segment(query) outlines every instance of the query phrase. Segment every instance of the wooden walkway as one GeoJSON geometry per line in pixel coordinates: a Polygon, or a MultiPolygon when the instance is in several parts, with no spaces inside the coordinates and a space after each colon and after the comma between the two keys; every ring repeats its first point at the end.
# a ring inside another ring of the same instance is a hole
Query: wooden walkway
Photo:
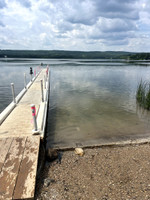
{"type": "Polygon", "coordinates": [[[1,200],[12,199],[23,199],[34,198],[34,194],[36,177],[37,166],[39,149],[40,141],[40,136],[29,136],[27,137],[19,137],[15,138],[11,137],[10,138],[0,139],[0,198],[1,200]]]}
{"type": "Polygon", "coordinates": [[[34,197],[36,178],[37,167],[39,151],[40,141],[40,135],[32,135],[33,123],[31,109],[30,105],[34,103],[36,108],[37,114],[39,109],[41,101],[41,87],[40,80],[43,79],[47,69],[43,69],[39,75],[20,101],[15,108],[11,113],[0,126],[0,199],[33,199],[34,197]]]}

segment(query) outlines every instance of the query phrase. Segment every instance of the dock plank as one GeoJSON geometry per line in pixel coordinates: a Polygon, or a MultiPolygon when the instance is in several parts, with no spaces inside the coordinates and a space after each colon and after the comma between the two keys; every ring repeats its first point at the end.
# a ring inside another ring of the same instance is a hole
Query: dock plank
{"type": "Polygon", "coordinates": [[[9,150],[11,144],[13,140],[13,138],[3,138],[5,139],[1,139],[0,142],[0,173],[1,171],[1,170],[4,164],[6,157],[7,154],[9,150]]]}
{"type": "Polygon", "coordinates": [[[23,157],[21,164],[15,189],[13,197],[13,199],[26,199],[30,198],[30,199],[34,198],[35,187],[36,181],[36,177],[38,158],[40,142],[40,136],[28,136],[27,139],[23,157]]]}
{"type": "Polygon", "coordinates": [[[12,142],[11,146],[7,154],[3,168],[3,169],[0,175],[0,199],[3,200],[12,199],[12,196],[13,194],[16,181],[19,169],[21,160],[22,160],[22,155],[23,153],[26,140],[26,137],[22,137],[24,138],[14,138],[12,142]]]}

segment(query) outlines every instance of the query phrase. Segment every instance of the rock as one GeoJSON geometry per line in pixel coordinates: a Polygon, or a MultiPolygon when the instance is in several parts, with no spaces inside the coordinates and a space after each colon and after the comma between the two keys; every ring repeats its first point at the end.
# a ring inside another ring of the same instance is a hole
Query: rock
{"type": "Polygon", "coordinates": [[[51,184],[55,183],[55,180],[53,179],[46,178],[48,179],[44,179],[44,184],[43,182],[44,187],[47,187],[51,184]]]}
{"type": "Polygon", "coordinates": [[[82,148],[75,148],[75,154],[82,156],[84,155],[84,152],[82,148]]]}
{"type": "Polygon", "coordinates": [[[62,153],[59,152],[58,155],[58,159],[57,163],[61,164],[62,157],[62,153]]]}
{"type": "Polygon", "coordinates": [[[47,187],[50,185],[51,181],[50,179],[45,179],[44,182],[44,186],[47,187]]]}
{"type": "Polygon", "coordinates": [[[53,149],[49,148],[48,150],[47,148],[46,154],[46,158],[48,161],[52,161],[58,158],[58,151],[55,149],[53,149]]]}

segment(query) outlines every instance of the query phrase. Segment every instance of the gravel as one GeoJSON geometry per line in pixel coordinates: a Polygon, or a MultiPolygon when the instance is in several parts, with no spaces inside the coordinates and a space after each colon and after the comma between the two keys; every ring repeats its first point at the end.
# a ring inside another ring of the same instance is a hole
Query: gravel
{"type": "Polygon", "coordinates": [[[150,144],[143,144],[139,145],[131,145],[119,147],[115,146],[111,147],[102,147],[90,149],[84,149],[84,154],[82,157],[74,153],[74,151],[67,151],[61,152],[62,158],[61,162],[55,161],[46,163],[44,169],[41,174],[39,179],[37,181],[35,199],[40,200],[99,200],[135,200],[133,199],[142,200],[150,200],[150,144]]]}

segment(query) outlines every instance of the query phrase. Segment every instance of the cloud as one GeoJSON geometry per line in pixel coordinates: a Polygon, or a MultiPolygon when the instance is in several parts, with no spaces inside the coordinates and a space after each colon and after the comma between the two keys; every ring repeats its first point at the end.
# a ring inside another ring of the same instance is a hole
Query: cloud
{"type": "Polygon", "coordinates": [[[68,4],[65,4],[64,11],[65,20],[71,22],[69,23],[78,24],[91,25],[95,23],[97,21],[97,17],[98,17],[95,13],[95,8],[92,1],[86,0],[88,1],[83,1],[75,0],[77,1],[72,1],[72,3],[71,4],[68,0],[68,4]]]}
{"type": "Polygon", "coordinates": [[[1,27],[5,27],[5,26],[2,21],[0,21],[0,25],[1,27]]]}
{"type": "Polygon", "coordinates": [[[127,0],[124,1],[120,0],[108,0],[104,2],[103,0],[93,0],[95,7],[96,7],[97,15],[108,18],[124,18],[134,20],[138,20],[139,18],[138,11],[136,7],[136,0],[131,0],[133,1],[127,0]]]}
{"type": "Polygon", "coordinates": [[[63,3],[59,1],[55,1],[57,2],[55,5],[58,11],[58,12],[62,12],[61,14],[65,20],[71,22],[69,23],[77,24],[92,25],[96,23],[98,19],[102,17],[109,18],[113,19],[114,18],[134,20],[138,20],[139,18],[138,8],[136,6],[136,0],[131,1],[127,0],[128,1],[116,0],[106,0],[108,1],[100,0],[82,0],[71,1],[67,0],[63,3]]]}
{"type": "Polygon", "coordinates": [[[108,31],[107,29],[107,33],[105,29],[105,32],[99,31],[101,30],[94,28],[96,29],[94,29],[90,32],[88,33],[87,38],[93,40],[100,41],[100,42],[105,44],[106,46],[106,43],[109,47],[109,44],[117,46],[116,45],[126,44],[124,43],[128,44],[128,43],[131,38],[135,38],[137,36],[134,33],[134,31],[120,31],[122,32],[114,30],[114,32],[112,31],[108,31]]]}
{"type": "MultiPolygon", "coordinates": [[[[100,0],[54,0],[56,1],[48,0],[8,0],[5,2],[4,0],[0,0],[0,25],[1,37],[5,38],[5,44],[2,38],[0,42],[1,48],[7,48],[46,49],[93,50],[115,50],[117,45],[119,49],[129,50],[132,49],[132,51],[142,50],[142,43],[138,42],[140,38],[144,38],[143,41],[147,42],[150,37],[150,6],[147,0],[106,0],[108,1],[100,0]],[[136,48],[133,41],[136,41],[137,46],[136,48]]],[[[148,50],[148,45],[143,46],[143,51],[145,47],[148,50]]]]}
{"type": "Polygon", "coordinates": [[[5,8],[3,7],[7,7],[6,6],[5,0],[0,0],[0,9],[5,8]]]}
{"type": "MultiPolygon", "coordinates": [[[[137,30],[136,22],[139,18],[138,10],[136,6],[136,1],[134,0],[132,2],[128,0],[127,1],[115,0],[101,1],[103,0],[94,0],[70,1],[66,0],[62,5],[62,1],[58,0],[52,5],[49,5],[49,10],[53,9],[52,13],[57,13],[61,18],[61,22],[56,23],[57,19],[55,17],[55,26],[57,30],[56,37],[73,38],[80,38],[84,39],[89,37],[89,39],[99,40],[103,39],[104,43],[109,43],[104,41],[106,39],[113,42],[110,44],[118,44],[112,41],[113,40],[123,40],[122,44],[127,43],[128,39],[134,35],[130,32],[137,30]],[[54,10],[53,6],[56,8],[54,10]],[[66,23],[68,23],[67,25],[66,27],[66,23]]],[[[48,10],[48,3],[47,5],[46,10],[48,10]]]]}
{"type": "Polygon", "coordinates": [[[136,25],[133,21],[125,19],[110,19],[104,18],[101,20],[101,24],[100,22],[99,26],[102,32],[106,33],[107,32],[125,32],[133,30],[136,30],[137,29],[136,25]]]}
{"type": "Polygon", "coordinates": [[[0,0],[0,28],[5,27],[5,24],[3,22],[3,9],[7,6],[5,0],[0,0]]]}
{"type": "Polygon", "coordinates": [[[15,0],[18,2],[22,5],[27,8],[30,8],[31,7],[31,3],[30,0],[15,0]]]}
{"type": "Polygon", "coordinates": [[[105,40],[102,42],[108,46],[117,46],[128,45],[129,44],[129,40],[126,38],[122,38],[124,39],[110,40],[105,40]]]}

